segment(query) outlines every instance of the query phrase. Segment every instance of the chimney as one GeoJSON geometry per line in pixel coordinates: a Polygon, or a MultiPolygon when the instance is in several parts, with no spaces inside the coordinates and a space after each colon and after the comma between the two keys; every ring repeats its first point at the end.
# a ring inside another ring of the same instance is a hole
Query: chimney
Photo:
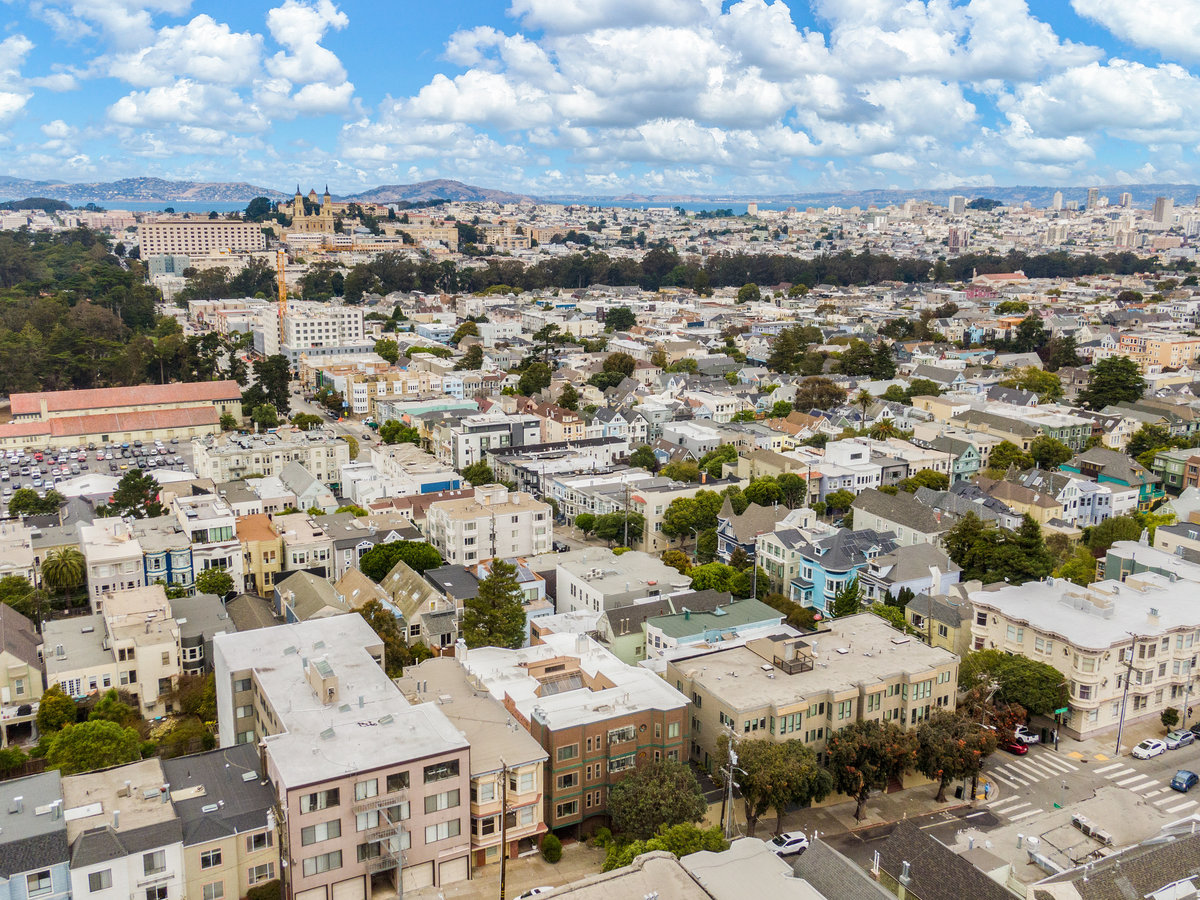
{"type": "Polygon", "coordinates": [[[119,830],[119,810],[113,810],[113,817],[112,826],[114,830],[119,830]]]}
{"type": "Polygon", "coordinates": [[[167,803],[170,795],[170,783],[165,783],[160,788],[160,797],[163,804],[167,803]]]}

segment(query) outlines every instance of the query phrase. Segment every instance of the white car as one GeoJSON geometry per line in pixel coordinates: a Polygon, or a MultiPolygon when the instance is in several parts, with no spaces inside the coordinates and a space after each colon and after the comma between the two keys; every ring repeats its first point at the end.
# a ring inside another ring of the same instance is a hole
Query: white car
{"type": "Polygon", "coordinates": [[[808,848],[809,842],[805,834],[799,831],[781,833],[771,841],[771,848],[777,855],[782,856],[801,853],[808,848]]]}
{"type": "Polygon", "coordinates": [[[520,895],[516,900],[531,900],[536,897],[546,895],[554,891],[555,887],[545,886],[539,886],[531,889],[520,895]]]}
{"type": "Polygon", "coordinates": [[[1167,745],[1163,740],[1155,739],[1146,739],[1133,748],[1131,754],[1134,758],[1141,759],[1149,759],[1167,752],[1167,745]]]}

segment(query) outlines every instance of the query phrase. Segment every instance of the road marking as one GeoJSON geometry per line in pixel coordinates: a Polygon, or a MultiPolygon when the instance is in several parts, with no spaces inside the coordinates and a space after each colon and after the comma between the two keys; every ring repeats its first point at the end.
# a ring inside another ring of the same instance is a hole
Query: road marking
{"type": "Polygon", "coordinates": [[[1038,762],[1043,765],[1058,769],[1059,771],[1068,772],[1078,771],[1079,767],[1071,764],[1060,758],[1052,756],[1048,754],[1041,754],[1038,758],[1038,762]]]}
{"type": "Polygon", "coordinates": [[[1122,763],[1118,763],[1103,767],[1093,770],[1095,774],[1101,774],[1116,769],[1124,767],[1122,763]]]}
{"type": "Polygon", "coordinates": [[[1144,799],[1148,799],[1156,796],[1165,792],[1165,789],[1161,788],[1143,794],[1142,795],[1144,799]]]}
{"type": "Polygon", "coordinates": [[[988,806],[995,811],[1010,814],[1017,810],[1031,805],[1029,801],[1013,802],[1015,800],[1019,800],[1019,798],[1011,798],[1006,801],[998,801],[988,806]]]}
{"type": "Polygon", "coordinates": [[[1154,801],[1154,805],[1160,807],[1169,803],[1171,803],[1178,799],[1173,793],[1172,795],[1164,797],[1158,800],[1154,801]]]}
{"type": "Polygon", "coordinates": [[[1079,760],[1084,760],[1084,755],[1077,751],[1069,751],[1066,755],[1070,757],[1079,760]]]}
{"type": "Polygon", "coordinates": [[[1124,768],[1112,773],[1105,774],[1105,778],[1110,780],[1118,778],[1123,778],[1132,774],[1137,770],[1129,768],[1124,768]]]}
{"type": "Polygon", "coordinates": [[[1172,814],[1196,806],[1198,801],[1188,801],[1177,806],[1167,808],[1165,811],[1172,814]]]}
{"type": "Polygon", "coordinates": [[[1040,808],[1023,812],[1018,815],[1009,817],[1011,821],[1018,821],[1030,816],[1042,814],[1044,810],[1040,808]]]}
{"type": "Polygon", "coordinates": [[[1047,767],[1043,767],[1031,762],[1027,762],[1023,768],[1023,771],[1027,771],[1037,780],[1044,778],[1052,778],[1065,773],[1047,767]]]}
{"type": "Polygon", "coordinates": [[[1120,781],[1115,782],[1116,786],[1121,787],[1125,787],[1143,781],[1154,781],[1147,776],[1139,774],[1132,777],[1126,778],[1120,781]]]}
{"type": "Polygon", "coordinates": [[[1097,760],[1102,762],[1107,761],[1111,758],[1106,755],[1101,753],[1096,753],[1098,754],[1094,754],[1093,758],[1097,760]]]}
{"type": "Polygon", "coordinates": [[[1000,775],[996,772],[992,772],[990,776],[1012,788],[1017,788],[1019,785],[1005,777],[1000,775]]]}

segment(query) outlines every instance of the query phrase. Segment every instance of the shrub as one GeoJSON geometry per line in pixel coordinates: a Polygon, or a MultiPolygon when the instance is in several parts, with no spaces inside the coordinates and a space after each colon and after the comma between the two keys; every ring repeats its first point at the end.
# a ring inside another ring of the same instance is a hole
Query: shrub
{"type": "Polygon", "coordinates": [[[553,833],[547,833],[543,838],[541,844],[541,853],[546,861],[553,864],[557,863],[562,858],[562,843],[553,833]]]}
{"type": "Polygon", "coordinates": [[[281,894],[281,882],[278,880],[273,880],[255,886],[248,889],[246,900],[280,900],[281,894]]]}

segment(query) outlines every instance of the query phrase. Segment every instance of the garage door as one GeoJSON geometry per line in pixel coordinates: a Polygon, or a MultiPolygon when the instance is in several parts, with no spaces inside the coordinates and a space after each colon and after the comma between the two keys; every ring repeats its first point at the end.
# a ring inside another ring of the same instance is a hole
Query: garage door
{"type": "Polygon", "coordinates": [[[404,868],[402,872],[402,882],[404,890],[410,890],[423,887],[428,887],[434,884],[433,877],[434,873],[432,861],[404,868]]]}
{"type": "Polygon", "coordinates": [[[323,886],[295,893],[294,900],[325,900],[326,894],[326,890],[323,886]]]}
{"type": "Polygon", "coordinates": [[[464,857],[442,863],[439,872],[439,886],[467,880],[469,876],[468,858],[464,857]]]}
{"type": "Polygon", "coordinates": [[[365,900],[365,884],[363,875],[333,884],[332,900],[365,900]]]}

